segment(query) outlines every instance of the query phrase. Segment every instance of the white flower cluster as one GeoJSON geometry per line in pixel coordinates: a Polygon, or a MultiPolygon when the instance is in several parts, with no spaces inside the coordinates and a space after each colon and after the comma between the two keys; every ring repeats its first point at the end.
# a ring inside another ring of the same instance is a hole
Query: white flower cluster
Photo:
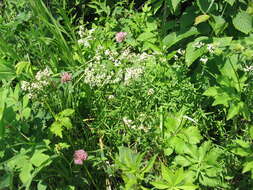
{"type": "Polygon", "coordinates": [[[215,48],[214,44],[207,44],[207,48],[208,52],[212,54],[213,53],[214,53],[215,48]]]}
{"type": "Polygon", "coordinates": [[[192,45],[196,48],[200,48],[204,46],[205,44],[202,42],[199,41],[195,43],[192,45]]]}
{"type": "Polygon", "coordinates": [[[205,63],[203,64],[207,63],[208,59],[207,57],[202,57],[201,59],[200,57],[200,62],[205,63]]]}
{"type": "Polygon", "coordinates": [[[94,33],[95,29],[87,30],[84,29],[84,26],[81,25],[79,28],[78,35],[79,33],[80,39],[78,40],[78,44],[83,46],[86,47],[90,47],[90,41],[94,40],[94,38],[92,34],[94,33]]]}
{"type": "Polygon", "coordinates": [[[128,83],[129,85],[131,81],[139,78],[144,72],[144,67],[138,66],[140,67],[131,67],[126,69],[124,79],[124,84],[128,85],[128,83]]]}
{"type": "Polygon", "coordinates": [[[252,72],[253,70],[253,66],[246,66],[244,69],[245,72],[252,72]]]}
{"type": "Polygon", "coordinates": [[[145,132],[149,131],[147,130],[149,129],[142,124],[140,126],[134,125],[134,121],[130,119],[126,118],[128,117],[123,117],[122,119],[124,124],[128,127],[135,130],[143,130],[145,132]]]}
{"type": "Polygon", "coordinates": [[[28,93],[29,98],[36,98],[38,93],[44,89],[45,87],[49,85],[49,79],[52,74],[52,71],[48,68],[46,68],[46,69],[38,71],[35,76],[35,81],[33,82],[21,81],[21,88],[23,91],[27,91],[28,93]]]}
{"type": "Polygon", "coordinates": [[[149,55],[145,52],[140,54],[134,53],[128,48],[122,51],[123,52],[118,52],[115,50],[104,49],[103,47],[98,47],[95,56],[93,57],[93,61],[88,64],[87,65],[84,71],[84,81],[92,87],[100,87],[109,84],[114,84],[122,82],[125,85],[127,85],[141,77],[145,70],[145,63],[155,57],[153,55],[149,55]]]}
{"type": "Polygon", "coordinates": [[[178,60],[179,58],[179,56],[184,56],[185,54],[185,50],[184,50],[180,48],[180,50],[179,48],[174,56],[173,56],[175,60],[178,60]]]}

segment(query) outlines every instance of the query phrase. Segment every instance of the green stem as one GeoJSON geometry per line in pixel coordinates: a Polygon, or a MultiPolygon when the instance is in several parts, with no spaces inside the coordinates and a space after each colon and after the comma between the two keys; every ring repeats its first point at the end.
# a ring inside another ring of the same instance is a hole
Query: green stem
{"type": "Polygon", "coordinates": [[[85,164],[84,167],[93,185],[95,186],[96,190],[99,190],[99,188],[95,182],[94,181],[91,175],[86,166],[85,164]]]}

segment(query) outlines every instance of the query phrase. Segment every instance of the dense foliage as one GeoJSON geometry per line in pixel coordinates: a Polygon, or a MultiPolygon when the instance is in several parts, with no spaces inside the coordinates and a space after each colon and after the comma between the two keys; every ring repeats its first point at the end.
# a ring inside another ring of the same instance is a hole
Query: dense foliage
{"type": "Polygon", "coordinates": [[[252,121],[253,101],[253,6],[252,0],[119,0],[1,0],[0,5],[0,189],[7,190],[67,190],[100,189],[151,190],[165,189],[172,190],[250,190],[253,186],[253,125],[252,121]]]}

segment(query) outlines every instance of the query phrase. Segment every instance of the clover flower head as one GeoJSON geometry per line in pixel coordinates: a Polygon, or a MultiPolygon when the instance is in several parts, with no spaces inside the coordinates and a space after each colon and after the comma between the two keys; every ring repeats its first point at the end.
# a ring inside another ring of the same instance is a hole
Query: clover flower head
{"type": "Polygon", "coordinates": [[[82,165],[84,160],[87,160],[88,156],[87,152],[86,152],[82,149],[78,150],[76,150],[74,154],[74,163],[77,165],[82,165]]]}
{"type": "Polygon", "coordinates": [[[119,43],[124,41],[127,34],[127,32],[118,32],[116,35],[116,41],[119,42],[119,43]]]}
{"type": "Polygon", "coordinates": [[[69,73],[67,72],[63,72],[65,73],[62,73],[61,78],[61,82],[64,83],[71,81],[72,77],[73,76],[69,73]]]}

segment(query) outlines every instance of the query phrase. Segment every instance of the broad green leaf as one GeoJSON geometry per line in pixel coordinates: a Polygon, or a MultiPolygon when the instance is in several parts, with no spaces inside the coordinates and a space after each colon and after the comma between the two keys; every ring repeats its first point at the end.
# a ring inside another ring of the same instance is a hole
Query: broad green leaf
{"type": "Polygon", "coordinates": [[[68,117],[72,115],[75,111],[72,109],[66,109],[64,110],[58,114],[60,117],[68,117]]]}
{"type": "Polygon", "coordinates": [[[43,153],[45,150],[35,150],[35,151],[30,161],[31,163],[37,167],[41,166],[42,164],[50,158],[49,156],[43,153]]]}
{"type": "Polygon", "coordinates": [[[218,89],[220,88],[215,86],[213,87],[209,87],[203,94],[203,95],[208,96],[215,97],[218,93],[218,89]]]}
{"type": "Polygon", "coordinates": [[[138,38],[136,39],[139,41],[146,41],[150,39],[155,37],[154,33],[149,32],[145,32],[141,34],[140,34],[138,38]]]}
{"type": "Polygon", "coordinates": [[[63,128],[62,124],[58,121],[56,121],[51,125],[50,130],[53,134],[61,138],[62,138],[62,134],[63,128]]]}
{"type": "Polygon", "coordinates": [[[157,182],[152,182],[150,183],[158,189],[168,189],[170,186],[164,182],[160,181],[155,181],[157,182]]]}
{"type": "Polygon", "coordinates": [[[166,156],[170,156],[173,152],[173,149],[169,147],[165,149],[164,148],[164,153],[166,156]]]}
{"type": "Polygon", "coordinates": [[[169,34],[164,38],[162,42],[163,42],[163,45],[167,47],[165,48],[169,48],[178,42],[184,39],[194,35],[199,34],[199,33],[195,27],[192,27],[192,28],[188,30],[188,31],[181,34],[180,33],[178,34],[174,32],[169,34]]]}
{"type": "Polygon", "coordinates": [[[225,93],[222,93],[220,94],[216,96],[215,95],[215,100],[212,105],[213,106],[219,105],[223,105],[227,107],[229,106],[229,102],[231,101],[232,97],[231,97],[225,93]]]}
{"type": "Polygon", "coordinates": [[[16,74],[19,75],[24,71],[27,73],[31,73],[30,74],[32,73],[31,67],[31,63],[30,62],[22,61],[18,63],[17,63],[15,67],[16,67],[16,74]]]}
{"type": "Polygon", "coordinates": [[[220,34],[221,33],[225,30],[228,25],[228,23],[226,23],[225,19],[221,16],[216,16],[212,15],[212,17],[214,21],[210,21],[210,24],[212,28],[216,35],[220,34]]]}
{"type": "Polygon", "coordinates": [[[253,23],[252,16],[247,13],[248,12],[242,11],[240,12],[239,12],[233,20],[233,24],[236,29],[246,34],[250,33],[252,31],[253,23]]]}
{"type": "Polygon", "coordinates": [[[193,62],[199,58],[204,54],[208,51],[207,50],[206,46],[202,41],[202,40],[206,40],[209,38],[205,37],[201,37],[195,40],[195,41],[188,44],[186,50],[185,59],[185,63],[186,61],[187,66],[190,66],[193,62]],[[199,43],[203,43],[204,44],[200,47],[197,47],[199,43]]]}
{"type": "Polygon", "coordinates": [[[162,164],[161,167],[162,176],[164,180],[165,180],[170,184],[174,183],[173,182],[173,175],[172,171],[167,168],[167,167],[162,164]]]}
{"type": "Polygon", "coordinates": [[[251,161],[247,161],[246,159],[246,162],[242,165],[244,166],[243,169],[242,173],[245,173],[252,170],[253,173],[253,158],[251,158],[251,161]]]}
{"type": "Polygon", "coordinates": [[[227,120],[229,120],[233,118],[235,116],[239,114],[240,110],[240,105],[237,104],[239,103],[233,103],[230,107],[228,111],[227,120]]]}
{"type": "Polygon", "coordinates": [[[12,65],[6,63],[5,61],[1,60],[0,61],[0,80],[12,80],[14,79],[16,75],[15,68],[11,66],[12,65]]]}
{"type": "Polygon", "coordinates": [[[179,155],[177,157],[176,155],[175,162],[176,163],[181,166],[186,167],[191,165],[192,163],[192,162],[188,160],[185,156],[179,155]]]}
{"type": "Polygon", "coordinates": [[[72,124],[70,118],[66,117],[62,117],[64,118],[60,118],[60,120],[61,124],[67,128],[67,129],[71,129],[72,128],[72,124]]]}
{"type": "Polygon", "coordinates": [[[25,108],[22,112],[24,118],[27,119],[29,118],[31,113],[31,109],[29,108],[25,108]]]}
{"type": "Polygon", "coordinates": [[[200,15],[195,18],[195,21],[194,25],[197,25],[208,20],[210,17],[209,15],[203,14],[205,15],[200,15]]]}
{"type": "Polygon", "coordinates": [[[29,162],[25,162],[27,163],[23,163],[23,166],[19,175],[20,179],[21,180],[23,184],[26,184],[30,179],[31,181],[32,176],[31,173],[33,169],[33,167],[31,163],[29,162]]]}
{"type": "Polygon", "coordinates": [[[199,143],[202,139],[202,137],[200,133],[200,132],[197,127],[194,127],[192,126],[184,130],[185,135],[187,136],[190,144],[195,144],[199,143]]]}

